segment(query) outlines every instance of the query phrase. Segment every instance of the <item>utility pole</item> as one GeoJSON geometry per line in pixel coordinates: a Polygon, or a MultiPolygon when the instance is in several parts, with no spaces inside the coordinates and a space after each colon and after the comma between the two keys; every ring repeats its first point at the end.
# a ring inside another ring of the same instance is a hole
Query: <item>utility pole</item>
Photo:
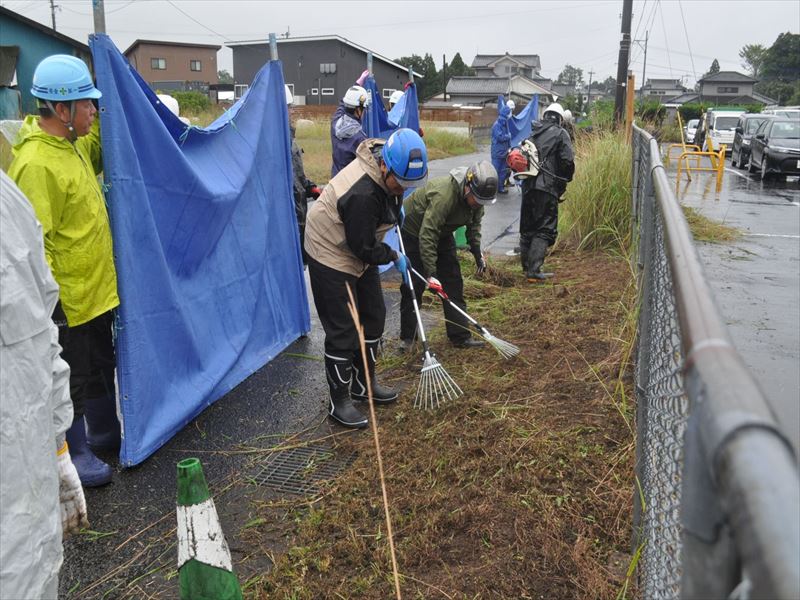
{"type": "Polygon", "coordinates": [[[591,97],[591,90],[592,80],[594,72],[591,69],[588,73],[589,77],[589,81],[587,95],[587,100],[585,110],[586,113],[589,114],[591,97]]]}
{"type": "Polygon", "coordinates": [[[615,123],[619,124],[623,121],[626,92],[627,78],[631,40],[631,28],[633,0],[623,0],[623,6],[620,47],[618,61],[617,79],[615,99],[615,123]]]}
{"type": "Polygon", "coordinates": [[[644,91],[643,89],[646,84],[646,77],[647,53],[648,45],[649,31],[645,31],[645,40],[633,40],[634,43],[641,45],[641,42],[644,41],[643,51],[644,49],[643,70],[642,77],[639,96],[642,98],[644,97],[644,91]]]}
{"type": "Polygon", "coordinates": [[[447,80],[446,71],[447,67],[446,56],[447,55],[443,54],[443,66],[442,70],[443,76],[443,99],[446,103],[447,98],[446,87],[447,80]]]}
{"type": "Polygon", "coordinates": [[[50,0],[51,16],[52,24],[52,28],[55,32],[56,28],[56,21],[55,8],[56,10],[55,0],[50,0]]]}
{"type": "Polygon", "coordinates": [[[104,8],[104,4],[103,0],[92,0],[94,23],[94,30],[95,34],[106,34],[106,29],[104,8]]]}

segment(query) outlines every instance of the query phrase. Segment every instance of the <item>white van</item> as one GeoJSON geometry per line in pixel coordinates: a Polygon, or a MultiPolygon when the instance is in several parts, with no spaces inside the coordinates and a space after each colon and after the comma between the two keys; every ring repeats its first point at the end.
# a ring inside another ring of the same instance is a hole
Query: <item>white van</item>
{"type": "Polygon", "coordinates": [[[739,109],[713,108],[709,108],[706,113],[707,134],[704,142],[703,151],[709,150],[709,138],[713,144],[713,149],[718,152],[722,144],[726,144],[726,154],[730,153],[732,149],[736,127],[740,116],[747,112],[739,109]]]}

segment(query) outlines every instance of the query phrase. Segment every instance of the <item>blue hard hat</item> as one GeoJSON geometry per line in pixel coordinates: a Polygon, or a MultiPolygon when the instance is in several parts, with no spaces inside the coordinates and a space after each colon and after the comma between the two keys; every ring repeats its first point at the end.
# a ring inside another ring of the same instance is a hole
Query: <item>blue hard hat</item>
{"type": "Polygon", "coordinates": [[[420,187],[426,183],[428,174],[426,146],[419,134],[409,128],[401,128],[394,132],[383,146],[382,153],[383,160],[400,185],[405,188],[420,187]]]}
{"type": "Polygon", "coordinates": [[[43,59],[38,65],[34,73],[31,94],[35,97],[43,100],[58,101],[68,101],[84,99],[96,99],[102,96],[101,92],[95,88],[91,75],[87,66],[82,60],[74,56],[57,54],[43,59]]]}

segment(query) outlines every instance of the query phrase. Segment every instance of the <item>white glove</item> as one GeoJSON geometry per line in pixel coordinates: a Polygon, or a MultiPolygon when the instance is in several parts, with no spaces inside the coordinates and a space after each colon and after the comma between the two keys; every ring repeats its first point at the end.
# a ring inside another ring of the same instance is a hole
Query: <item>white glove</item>
{"type": "Polygon", "coordinates": [[[62,448],[58,451],[57,460],[60,485],[59,493],[62,527],[63,533],[78,533],[81,529],[89,526],[87,515],[87,509],[83,489],[76,469],[71,460],[66,441],[62,448]]]}

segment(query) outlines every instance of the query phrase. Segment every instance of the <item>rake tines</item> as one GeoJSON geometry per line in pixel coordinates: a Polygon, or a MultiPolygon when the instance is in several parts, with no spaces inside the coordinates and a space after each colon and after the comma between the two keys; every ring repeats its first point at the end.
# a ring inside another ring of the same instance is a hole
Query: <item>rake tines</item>
{"type": "Polygon", "coordinates": [[[500,355],[506,359],[510,359],[520,354],[520,348],[511,343],[496,337],[486,330],[482,328],[482,333],[485,340],[493,347],[497,350],[500,355]]]}
{"type": "Polygon", "coordinates": [[[458,398],[463,392],[444,368],[432,354],[426,350],[420,377],[420,381],[415,398],[414,407],[419,409],[438,408],[444,400],[458,398]]]}

